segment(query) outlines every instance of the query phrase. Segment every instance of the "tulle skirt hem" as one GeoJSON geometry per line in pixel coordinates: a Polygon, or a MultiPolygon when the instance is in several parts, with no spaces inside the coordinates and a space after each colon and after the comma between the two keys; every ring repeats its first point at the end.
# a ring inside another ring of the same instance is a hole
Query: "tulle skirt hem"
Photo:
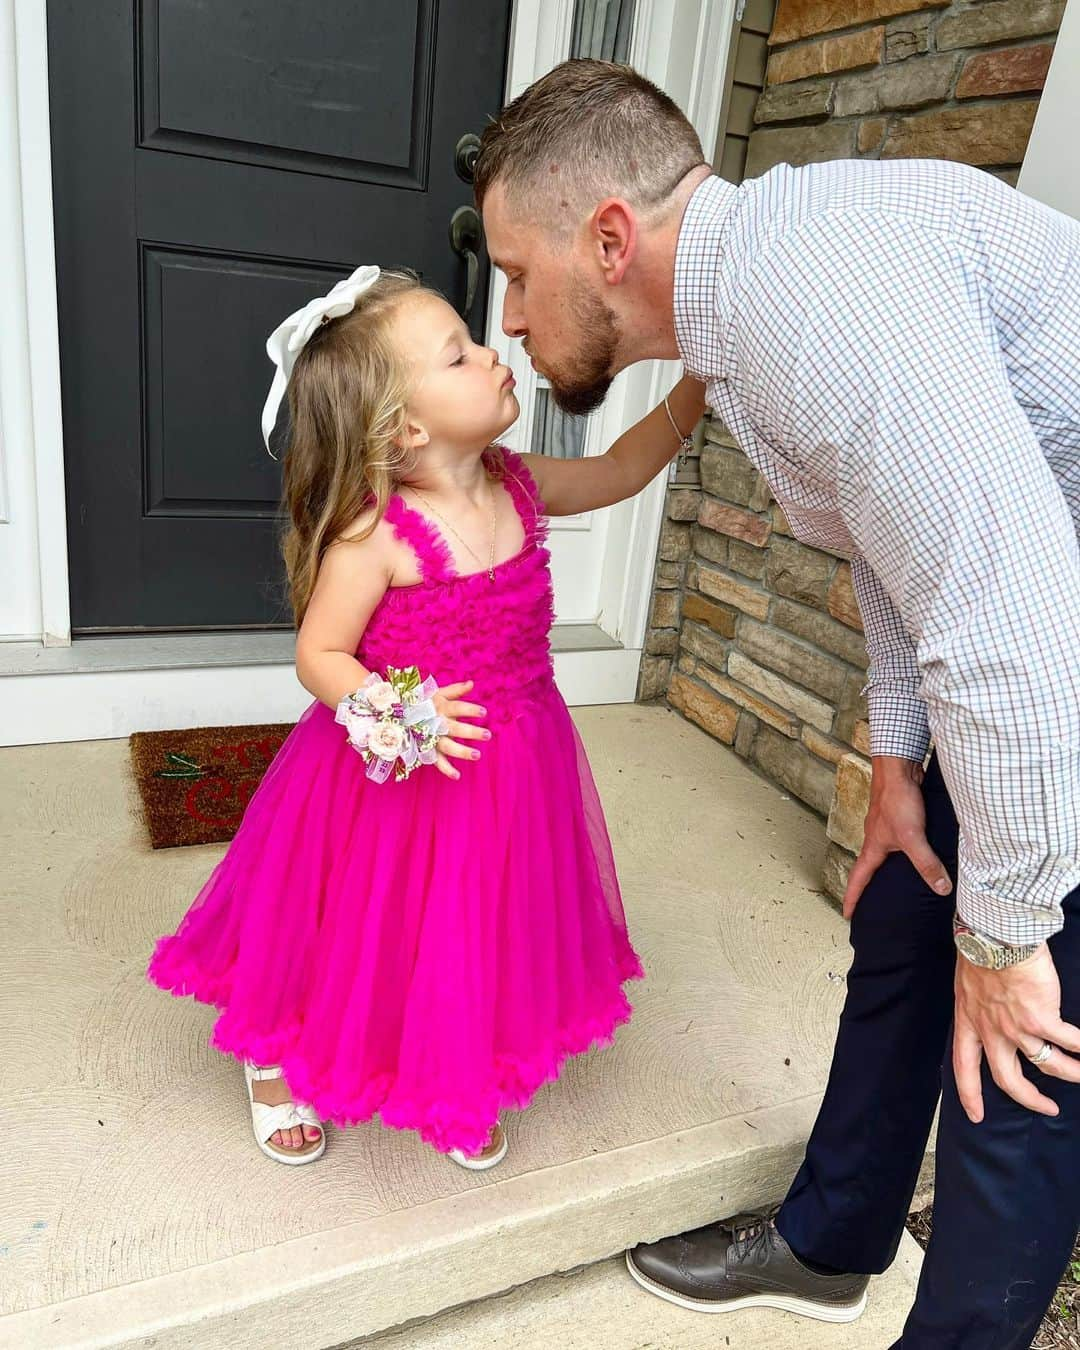
{"type": "MultiPolygon", "coordinates": [[[[393,1072],[374,1074],[358,1088],[345,1088],[312,1070],[304,1055],[294,1048],[302,1036],[303,1024],[299,1021],[266,1034],[238,1025],[223,1006],[228,995],[221,982],[205,979],[188,962],[170,960],[170,936],[159,940],[147,974],[153,984],[176,997],[190,997],[223,1010],[211,1033],[210,1045],[240,1061],[281,1065],[286,1080],[298,1100],[311,1104],[322,1120],[344,1129],[370,1121],[377,1113],[383,1125],[400,1130],[412,1130],[439,1151],[479,1152],[487,1143],[491,1128],[503,1111],[525,1109],[542,1086],[558,1078],[567,1059],[611,1044],[617,1029],[631,1018],[633,1008],[623,989],[617,986],[605,1002],[552,1035],[547,1043],[529,1055],[498,1054],[493,1057],[489,1088],[466,1101],[422,1100],[399,1090],[393,1072]]],[[[645,972],[631,949],[620,963],[618,978],[622,983],[643,978],[645,972]]]]}

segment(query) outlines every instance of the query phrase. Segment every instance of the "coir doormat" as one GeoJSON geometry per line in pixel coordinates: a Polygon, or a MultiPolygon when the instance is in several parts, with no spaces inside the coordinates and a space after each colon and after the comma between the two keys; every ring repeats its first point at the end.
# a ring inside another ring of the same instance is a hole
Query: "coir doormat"
{"type": "Polygon", "coordinates": [[[132,764],[144,807],[152,847],[158,848],[230,841],[240,823],[245,808],[269,764],[293,727],[287,723],[134,733],[130,738],[132,764]]]}

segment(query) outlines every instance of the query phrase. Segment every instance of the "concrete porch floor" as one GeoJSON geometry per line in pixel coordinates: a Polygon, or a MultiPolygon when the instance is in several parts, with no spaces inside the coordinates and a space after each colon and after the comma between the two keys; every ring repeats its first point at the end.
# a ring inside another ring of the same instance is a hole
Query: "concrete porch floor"
{"type": "MultiPolygon", "coordinates": [[[[372,1125],[329,1134],[326,1158],[310,1168],[282,1168],[261,1157],[252,1139],[239,1070],[206,1046],[214,1011],[150,988],[143,971],[154,938],[173,928],[224,848],[149,849],[123,740],[0,749],[0,1037],[0,1125],[8,1142],[0,1168],[0,1346],[41,1349],[154,1344],[156,1350],[279,1346],[300,1350],[337,1345],[613,1255],[625,1246],[779,1198],[795,1165],[825,1079],[848,959],[846,925],[818,892],[823,835],[819,820],[667,709],[622,706],[574,712],[591,756],[616,850],[631,931],[649,977],[634,989],[636,1016],[610,1049],[579,1059],[523,1113],[509,1116],[510,1158],[486,1176],[465,1173],[412,1137],[372,1125]]],[[[890,1324],[841,1344],[886,1347],[900,1325],[891,1311],[890,1324]]]]}

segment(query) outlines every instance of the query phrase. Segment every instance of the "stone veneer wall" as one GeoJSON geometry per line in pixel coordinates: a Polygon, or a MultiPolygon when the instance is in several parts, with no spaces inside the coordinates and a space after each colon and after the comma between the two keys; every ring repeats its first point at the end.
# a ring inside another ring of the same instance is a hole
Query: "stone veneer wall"
{"type": "Polygon", "coordinates": [[[847,561],[795,541],[765,482],[719,424],[708,421],[700,461],[700,485],[676,485],[669,491],[639,693],[642,699],[666,698],[670,704],[830,821],[825,884],[831,895],[841,893],[852,854],[859,846],[869,789],[868,730],[863,690],[867,659],[847,561]]]}
{"type": "Polygon", "coordinates": [[[829,0],[780,0],[771,36],[766,86],[755,113],[757,128],[750,142],[745,175],[756,176],[779,162],[803,163],[840,158],[937,157],[987,167],[1014,185],[1024,154],[1064,8],[1064,0],[829,0]]]}
{"type": "MultiPolygon", "coordinates": [[[[861,838],[869,794],[868,726],[862,694],[867,660],[847,562],[794,540],[766,485],[720,425],[708,422],[702,454],[669,490],[639,688],[642,700],[663,698],[828,820],[824,889],[839,899],[861,838]]],[[[778,0],[767,73],[747,153],[746,176],[755,176],[782,161],[798,164],[837,158],[942,157],[980,166],[1015,184],[1065,4],[1058,0],[778,0]]]]}

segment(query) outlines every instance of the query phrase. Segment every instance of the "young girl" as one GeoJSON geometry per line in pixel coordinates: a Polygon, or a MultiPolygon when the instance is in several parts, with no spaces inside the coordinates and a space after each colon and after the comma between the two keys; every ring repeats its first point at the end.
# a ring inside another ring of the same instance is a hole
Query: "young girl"
{"type": "Polygon", "coordinates": [[[273,1159],[292,1164],[311,1162],[326,1148],[320,1118],[345,1127],[379,1114],[384,1124],[411,1130],[464,1166],[491,1167],[506,1154],[500,1111],[524,1107],[567,1058],[609,1039],[631,1012],[622,984],[644,973],[628,939],[609,839],[582,745],[554,681],[548,637],[553,608],[543,517],[589,511],[635,495],[670,459],[703,410],[703,386],[688,379],[603,456],[570,462],[516,455],[493,444],[519,415],[512,376],[493,350],[476,345],[452,307],[410,275],[365,268],[284,322],[267,344],[279,368],[263,420],[268,435],[286,380],[292,426],[283,473],[291,524],[283,547],[297,620],[297,676],[314,697],[255,792],[230,848],[174,934],[159,940],[147,973],[158,986],[220,1008],[210,1043],[244,1062],[257,1144],[273,1159]]]}

